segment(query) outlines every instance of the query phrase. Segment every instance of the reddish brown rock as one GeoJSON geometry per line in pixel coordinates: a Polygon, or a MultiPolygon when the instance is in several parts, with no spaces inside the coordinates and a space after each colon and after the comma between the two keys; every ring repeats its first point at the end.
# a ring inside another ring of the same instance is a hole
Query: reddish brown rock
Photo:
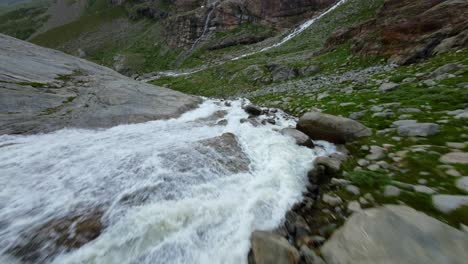
{"type": "Polygon", "coordinates": [[[425,58],[435,53],[468,46],[468,40],[468,2],[457,0],[387,0],[375,18],[353,28],[338,31],[328,40],[327,47],[331,48],[350,40],[354,51],[362,55],[376,55],[390,57],[389,62],[400,64],[409,64],[425,58]]]}

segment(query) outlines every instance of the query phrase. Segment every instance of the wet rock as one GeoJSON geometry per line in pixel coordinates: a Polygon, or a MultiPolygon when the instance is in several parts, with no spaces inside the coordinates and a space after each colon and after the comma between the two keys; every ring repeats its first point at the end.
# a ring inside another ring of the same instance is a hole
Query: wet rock
{"type": "Polygon", "coordinates": [[[352,141],[358,138],[369,136],[372,134],[371,130],[358,122],[350,119],[317,112],[309,112],[301,117],[297,125],[297,129],[305,133],[313,139],[320,139],[341,144],[352,141]]]}
{"type": "Polygon", "coordinates": [[[440,160],[442,163],[451,164],[468,164],[468,153],[464,152],[453,152],[443,155],[440,159],[440,160]]]}
{"type": "Polygon", "coordinates": [[[295,264],[299,263],[300,255],[296,248],[289,244],[286,239],[276,234],[270,232],[262,231],[253,231],[251,238],[251,251],[249,254],[249,264],[270,264],[274,263],[289,264],[295,264]]]}
{"type": "Polygon", "coordinates": [[[199,153],[198,157],[190,160],[195,164],[186,163],[187,169],[191,166],[197,166],[201,167],[199,163],[206,164],[206,160],[213,159],[217,163],[212,165],[213,168],[222,169],[232,173],[236,173],[248,171],[249,169],[250,160],[244,152],[239,144],[235,135],[231,133],[223,133],[221,136],[199,141],[195,149],[199,153]],[[226,157],[221,159],[219,156],[226,157]]]}
{"type": "Polygon", "coordinates": [[[460,264],[465,263],[468,256],[468,237],[465,233],[411,208],[406,206],[387,205],[383,207],[365,210],[353,214],[339,230],[334,233],[321,249],[322,254],[328,264],[371,263],[399,264],[404,263],[449,263],[460,264]]]}
{"type": "Polygon", "coordinates": [[[440,130],[440,126],[438,124],[430,123],[416,123],[414,124],[410,124],[399,126],[397,130],[399,136],[403,136],[407,137],[416,136],[425,137],[437,134],[440,130]]]}
{"type": "Polygon", "coordinates": [[[314,161],[315,166],[322,165],[326,168],[326,172],[330,174],[331,175],[335,174],[339,172],[341,168],[341,162],[342,162],[338,157],[330,156],[328,157],[324,156],[320,156],[322,157],[317,157],[314,161]]]}
{"type": "Polygon", "coordinates": [[[450,212],[459,208],[462,206],[468,206],[468,195],[434,195],[432,198],[433,204],[436,209],[441,212],[446,213],[450,213],[450,212]]]}
{"type": "Polygon", "coordinates": [[[44,263],[51,259],[58,254],[62,252],[67,252],[71,250],[76,249],[97,238],[101,233],[104,227],[102,220],[103,211],[97,209],[93,209],[86,212],[81,212],[73,213],[67,216],[50,220],[42,224],[38,227],[34,227],[30,230],[24,231],[19,241],[8,250],[10,254],[26,262],[37,263],[44,263]]]}
{"type": "Polygon", "coordinates": [[[244,111],[251,115],[256,116],[258,116],[262,114],[262,109],[260,107],[250,104],[243,107],[244,111]]]}
{"type": "Polygon", "coordinates": [[[296,129],[292,128],[283,128],[280,133],[283,135],[289,136],[295,139],[297,145],[304,146],[312,148],[314,147],[314,145],[311,139],[307,135],[300,131],[296,129]]]}

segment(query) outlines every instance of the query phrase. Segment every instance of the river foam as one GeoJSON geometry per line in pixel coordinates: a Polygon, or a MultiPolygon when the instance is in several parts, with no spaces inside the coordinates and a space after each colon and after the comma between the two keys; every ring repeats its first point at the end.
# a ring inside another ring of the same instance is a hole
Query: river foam
{"type": "Polygon", "coordinates": [[[106,227],[99,237],[76,250],[49,258],[46,262],[59,264],[78,263],[246,263],[250,233],[256,229],[273,229],[281,223],[287,210],[300,199],[307,182],[306,172],[311,168],[314,157],[335,152],[333,145],[321,141],[314,150],[295,145],[292,138],[281,135],[276,130],[295,125],[295,120],[279,112],[276,125],[267,124],[255,127],[248,122],[239,122],[248,115],[241,109],[242,101],[233,101],[229,107],[217,100],[206,100],[199,108],[174,119],[121,126],[100,130],[65,129],[49,134],[25,136],[0,136],[0,260],[13,262],[6,249],[21,238],[22,233],[55,218],[64,216],[80,207],[106,208],[104,216],[106,227]],[[235,134],[243,150],[250,160],[249,172],[231,173],[218,169],[217,160],[201,161],[196,159],[197,152],[191,148],[199,141],[219,136],[227,132],[235,134]],[[118,202],[123,196],[150,188],[156,188],[157,192],[150,193],[145,202],[134,206],[124,206],[118,202]],[[227,111],[225,118],[229,123],[225,126],[199,120],[222,110],[227,111]],[[181,155],[164,155],[175,149],[187,150],[181,155]],[[179,167],[193,164],[186,169],[179,167]]]}

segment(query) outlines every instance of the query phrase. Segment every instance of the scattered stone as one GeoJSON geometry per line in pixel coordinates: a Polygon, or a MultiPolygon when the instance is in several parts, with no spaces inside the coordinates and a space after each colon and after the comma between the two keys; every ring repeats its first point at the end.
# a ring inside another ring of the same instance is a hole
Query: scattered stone
{"type": "Polygon", "coordinates": [[[425,185],[429,182],[425,179],[420,179],[419,178],[418,183],[422,185],[425,185]]]}
{"type": "Polygon", "coordinates": [[[345,187],[346,191],[347,191],[352,194],[357,195],[361,194],[360,193],[360,189],[356,186],[352,185],[348,185],[345,187]]]}
{"type": "Polygon", "coordinates": [[[320,250],[327,263],[332,264],[367,263],[383,263],[390,264],[413,263],[428,263],[432,264],[443,263],[461,264],[466,262],[468,255],[468,237],[465,233],[411,208],[406,206],[386,205],[384,207],[365,210],[352,215],[341,228],[334,233],[320,250]]]}
{"type": "Polygon", "coordinates": [[[351,201],[350,203],[349,201],[347,208],[348,212],[352,213],[361,211],[362,210],[359,202],[355,201],[351,201]]]}
{"type": "Polygon", "coordinates": [[[345,186],[350,184],[352,183],[348,180],[344,179],[332,178],[330,184],[336,186],[345,186]]]}
{"type": "Polygon", "coordinates": [[[409,125],[415,124],[418,122],[415,120],[399,120],[394,122],[393,122],[391,126],[392,127],[398,128],[397,127],[409,125]]]}
{"type": "Polygon", "coordinates": [[[447,147],[457,149],[464,149],[466,146],[466,144],[462,142],[447,142],[446,145],[447,147]]]}
{"type": "Polygon", "coordinates": [[[249,254],[249,263],[256,264],[280,263],[289,264],[297,264],[299,261],[300,255],[296,248],[289,244],[287,240],[279,235],[270,232],[262,231],[253,231],[251,238],[251,251],[249,254]]]}
{"type": "Polygon", "coordinates": [[[446,174],[450,176],[456,177],[460,177],[461,175],[461,173],[454,169],[450,169],[446,171],[446,174]]]}
{"type": "Polygon", "coordinates": [[[399,126],[397,130],[399,136],[412,137],[416,136],[425,137],[437,134],[439,132],[440,128],[441,127],[437,124],[431,123],[414,123],[416,124],[411,124],[399,126]]]}
{"type": "Polygon", "coordinates": [[[384,189],[384,196],[387,197],[395,197],[400,195],[401,191],[399,188],[391,185],[386,185],[384,189]]]}
{"type": "Polygon", "coordinates": [[[422,83],[424,86],[431,87],[436,85],[437,84],[434,80],[430,79],[422,81],[422,83]]]}
{"type": "Polygon", "coordinates": [[[399,112],[406,113],[420,113],[421,111],[420,109],[416,108],[403,108],[399,109],[399,112]]]}
{"type": "Polygon", "coordinates": [[[369,153],[366,157],[367,160],[379,160],[384,158],[385,156],[385,149],[381,147],[377,146],[371,146],[370,149],[370,155],[369,153]]]}
{"type": "Polygon", "coordinates": [[[392,181],[391,183],[396,186],[400,188],[405,189],[411,191],[415,190],[414,189],[414,186],[411,184],[406,183],[398,181],[392,181]]]}
{"type": "Polygon", "coordinates": [[[297,129],[308,135],[313,139],[320,139],[329,141],[333,143],[344,143],[352,141],[358,138],[369,136],[372,134],[371,130],[358,122],[351,119],[326,114],[317,112],[309,112],[301,117],[297,125],[297,129]]]}
{"type": "Polygon", "coordinates": [[[244,111],[251,115],[256,116],[258,116],[262,114],[262,109],[260,107],[250,104],[243,107],[244,111]]]}
{"type": "Polygon", "coordinates": [[[339,196],[333,195],[324,194],[322,198],[323,202],[324,202],[332,206],[334,206],[339,205],[343,203],[343,201],[339,196]]]}
{"type": "Polygon", "coordinates": [[[464,152],[452,152],[444,155],[440,158],[440,162],[448,164],[468,164],[468,153],[464,152]]]}
{"type": "Polygon", "coordinates": [[[360,166],[364,167],[369,165],[370,163],[368,160],[364,159],[359,159],[357,162],[359,166],[360,166]]]}
{"type": "Polygon", "coordinates": [[[459,63],[451,63],[440,67],[432,72],[431,75],[433,77],[437,77],[444,74],[448,73],[460,68],[463,68],[463,64],[459,63]]]}
{"type": "Polygon", "coordinates": [[[359,112],[354,112],[349,115],[349,118],[355,120],[357,120],[361,118],[365,115],[365,111],[361,111],[359,112]]]}
{"type": "Polygon", "coordinates": [[[367,169],[371,171],[378,171],[380,168],[381,167],[377,164],[372,164],[368,166],[367,169]]]}
{"type": "Polygon", "coordinates": [[[462,177],[456,181],[456,186],[457,188],[466,192],[468,192],[468,176],[463,176],[465,177],[462,177]]]}
{"type": "Polygon", "coordinates": [[[397,89],[401,86],[399,84],[393,83],[389,82],[391,83],[385,83],[380,86],[379,89],[380,92],[389,92],[397,89]]]}
{"type": "Polygon", "coordinates": [[[449,213],[452,211],[457,209],[462,206],[468,206],[468,195],[434,195],[432,198],[433,203],[435,208],[441,212],[445,213],[449,213]]]}
{"type": "Polygon", "coordinates": [[[436,193],[436,191],[429,187],[422,185],[418,185],[414,186],[414,191],[421,193],[428,194],[430,195],[436,193]]]}

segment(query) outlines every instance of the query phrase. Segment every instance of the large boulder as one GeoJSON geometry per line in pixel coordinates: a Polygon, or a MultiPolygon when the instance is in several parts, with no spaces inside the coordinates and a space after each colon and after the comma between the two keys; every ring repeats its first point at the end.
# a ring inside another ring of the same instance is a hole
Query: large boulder
{"type": "Polygon", "coordinates": [[[286,239],[276,234],[270,232],[262,231],[253,231],[251,238],[251,245],[252,249],[249,255],[249,264],[295,264],[299,263],[300,256],[298,250],[294,247],[288,243],[286,239]]]}
{"type": "Polygon", "coordinates": [[[303,115],[299,120],[297,125],[297,129],[305,133],[313,139],[326,140],[335,143],[343,144],[354,140],[361,137],[369,136],[372,134],[371,130],[360,123],[351,119],[331,115],[318,112],[310,112],[303,115]]]}
{"type": "Polygon", "coordinates": [[[435,264],[443,263],[460,264],[465,263],[468,258],[468,237],[465,233],[413,209],[406,206],[387,205],[383,207],[366,210],[354,214],[347,221],[322,247],[321,252],[328,264],[349,264],[353,263],[366,264],[384,263],[389,264],[414,263],[435,264]]]}
{"type": "Polygon", "coordinates": [[[138,82],[122,75],[112,70],[84,60],[56,51],[44,48],[0,34],[0,134],[18,134],[48,132],[66,127],[89,128],[105,128],[121,124],[145,122],[151,120],[172,118],[196,107],[201,99],[164,88],[138,82]]]}

